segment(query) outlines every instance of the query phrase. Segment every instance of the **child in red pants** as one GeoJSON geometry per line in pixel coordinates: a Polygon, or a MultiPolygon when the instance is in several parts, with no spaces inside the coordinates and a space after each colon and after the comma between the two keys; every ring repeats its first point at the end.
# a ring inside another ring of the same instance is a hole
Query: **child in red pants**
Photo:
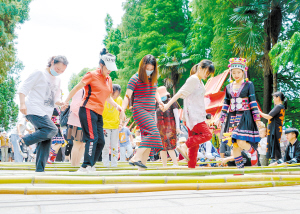
{"type": "Polygon", "coordinates": [[[204,83],[201,81],[207,79],[210,75],[214,73],[215,69],[212,62],[208,60],[203,60],[194,66],[191,71],[191,76],[187,79],[185,84],[182,87],[165,106],[162,104],[165,111],[175,102],[180,98],[184,99],[184,111],[183,115],[185,120],[188,131],[189,136],[187,140],[186,145],[189,150],[188,154],[189,158],[188,165],[189,168],[195,168],[197,160],[197,152],[199,148],[199,145],[211,139],[212,135],[208,127],[205,122],[206,118],[205,104],[204,100],[205,90],[204,83]]]}

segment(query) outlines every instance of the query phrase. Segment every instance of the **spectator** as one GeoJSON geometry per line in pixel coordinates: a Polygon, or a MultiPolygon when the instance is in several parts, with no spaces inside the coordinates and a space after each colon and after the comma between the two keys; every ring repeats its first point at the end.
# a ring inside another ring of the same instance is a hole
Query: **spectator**
{"type": "Polygon", "coordinates": [[[179,146],[177,146],[177,151],[180,153],[178,159],[179,160],[187,159],[185,160],[189,161],[189,160],[187,152],[187,147],[185,143],[186,143],[186,138],[184,137],[180,137],[178,141],[179,146]]]}
{"type": "Polygon", "coordinates": [[[124,161],[126,160],[125,158],[129,159],[132,156],[133,152],[132,146],[133,142],[133,137],[129,129],[123,125],[121,123],[119,126],[119,133],[120,151],[120,161],[124,161]]]}
{"type": "Polygon", "coordinates": [[[1,162],[8,162],[8,151],[9,143],[9,139],[6,135],[6,132],[4,132],[6,131],[2,132],[0,137],[1,143],[1,162]]]}
{"type": "Polygon", "coordinates": [[[260,156],[260,160],[261,166],[267,166],[268,164],[268,159],[266,158],[267,146],[267,129],[265,128],[261,128],[259,131],[261,139],[258,145],[258,152],[260,156]]]}
{"type": "Polygon", "coordinates": [[[32,133],[34,130],[33,128],[32,130],[27,127],[28,120],[26,119],[24,115],[22,115],[14,129],[12,130],[11,135],[11,140],[14,152],[14,161],[17,162],[23,162],[23,158],[27,158],[27,154],[19,151],[18,148],[17,144],[22,137],[24,136],[26,130],[28,133],[32,133]]]}
{"type": "MultiPolygon", "coordinates": [[[[208,161],[214,161],[220,158],[220,156],[216,148],[212,145],[211,141],[208,141],[200,145],[198,153],[198,160],[199,158],[201,162],[208,161]]],[[[215,166],[217,164],[211,164],[211,166],[215,166]]]]}
{"type": "Polygon", "coordinates": [[[289,128],[285,130],[286,137],[289,142],[288,146],[287,146],[284,158],[274,163],[270,164],[270,166],[282,165],[287,164],[300,163],[300,143],[297,139],[299,132],[296,128],[289,128]]]}

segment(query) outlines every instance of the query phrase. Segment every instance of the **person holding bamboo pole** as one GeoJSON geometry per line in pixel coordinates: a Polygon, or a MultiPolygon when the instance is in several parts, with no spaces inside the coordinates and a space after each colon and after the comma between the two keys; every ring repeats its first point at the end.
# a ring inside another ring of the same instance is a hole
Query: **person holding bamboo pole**
{"type": "Polygon", "coordinates": [[[168,110],[171,106],[174,103],[180,98],[184,99],[184,118],[186,122],[188,129],[188,138],[186,142],[186,146],[188,147],[188,158],[189,156],[188,167],[191,168],[195,168],[197,161],[197,154],[199,149],[199,145],[208,141],[212,138],[212,135],[207,124],[205,123],[206,119],[205,102],[204,103],[205,88],[204,84],[202,80],[206,79],[212,74],[214,74],[215,69],[213,63],[209,60],[203,60],[196,65],[196,73],[190,76],[182,87],[173,97],[166,105],[163,104],[164,111],[168,110]]]}

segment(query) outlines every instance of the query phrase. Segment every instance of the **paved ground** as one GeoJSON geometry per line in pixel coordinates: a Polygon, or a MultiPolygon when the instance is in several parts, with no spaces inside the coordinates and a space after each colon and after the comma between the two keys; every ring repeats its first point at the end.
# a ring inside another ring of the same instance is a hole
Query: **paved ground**
{"type": "Polygon", "coordinates": [[[85,195],[0,195],[0,214],[11,214],[16,213],[20,214],[51,213],[85,213],[118,214],[180,214],[203,213],[207,214],[212,213],[222,214],[245,213],[261,213],[280,214],[284,213],[291,214],[299,214],[300,210],[300,186],[282,187],[243,190],[232,190],[190,191],[176,191],[143,193],[119,194],[85,195]]]}

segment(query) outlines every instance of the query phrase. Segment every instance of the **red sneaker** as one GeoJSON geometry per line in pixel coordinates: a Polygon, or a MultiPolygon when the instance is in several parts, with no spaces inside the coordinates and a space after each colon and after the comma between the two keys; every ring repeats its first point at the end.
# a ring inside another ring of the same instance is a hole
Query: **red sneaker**
{"type": "Polygon", "coordinates": [[[258,162],[258,154],[256,150],[251,154],[251,165],[253,166],[257,166],[258,162]]]}

